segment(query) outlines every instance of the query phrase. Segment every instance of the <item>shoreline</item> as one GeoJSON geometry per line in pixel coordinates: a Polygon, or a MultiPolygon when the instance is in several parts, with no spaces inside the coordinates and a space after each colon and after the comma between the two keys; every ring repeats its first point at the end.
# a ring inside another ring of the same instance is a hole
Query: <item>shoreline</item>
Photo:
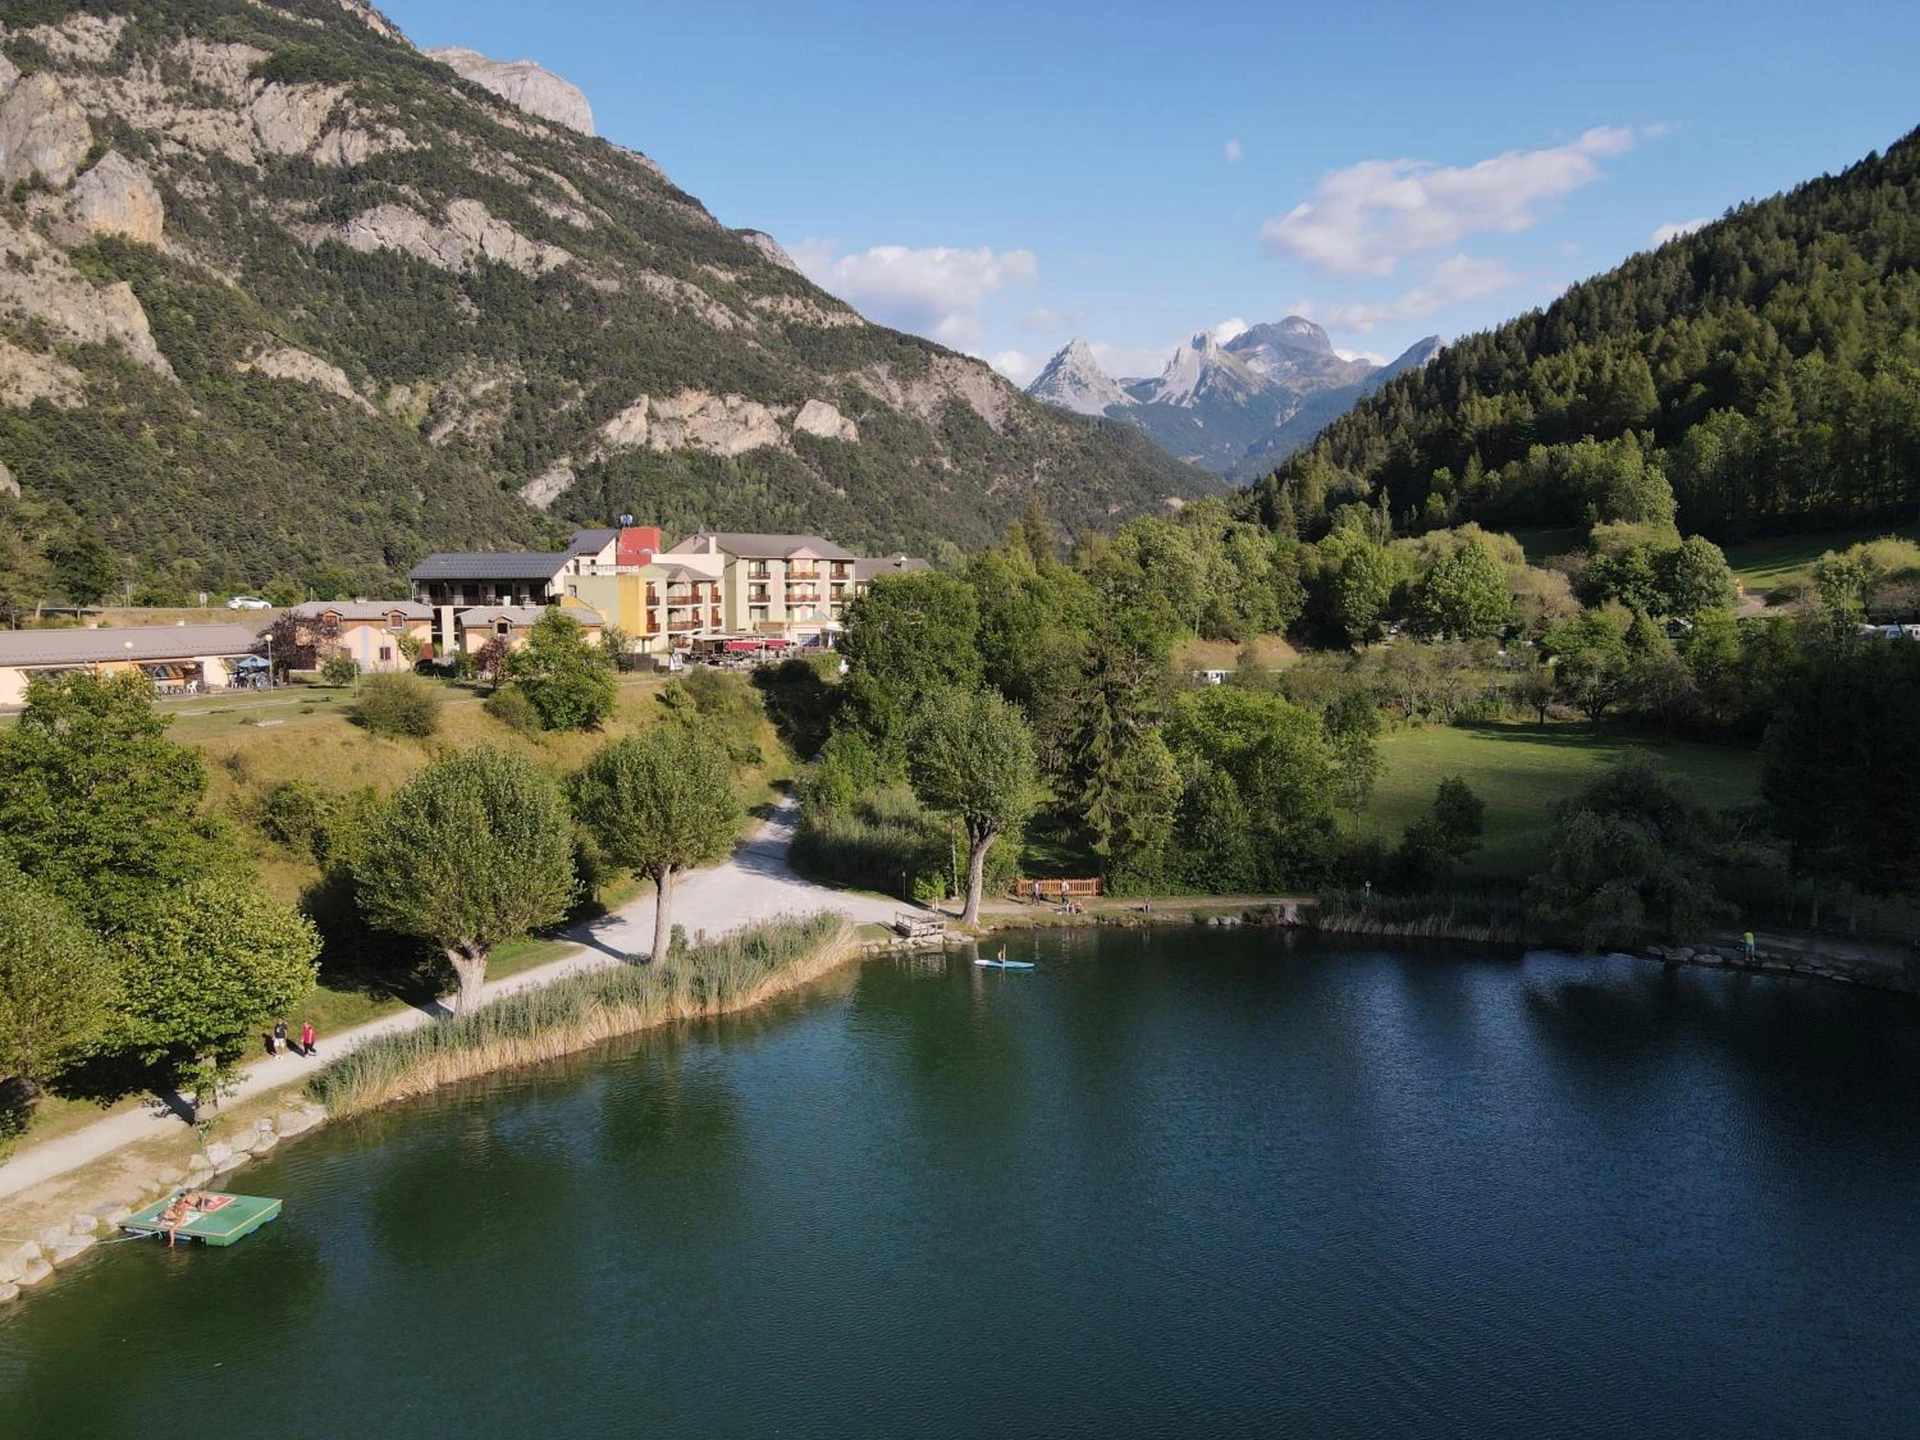
{"type": "MultiPolygon", "coordinates": [[[[326,1070],[279,1087],[213,1122],[235,1121],[221,1140],[210,1140],[180,1163],[135,1164],[139,1178],[118,1186],[114,1198],[39,1230],[31,1240],[10,1233],[0,1252],[0,1304],[23,1297],[104,1243],[116,1240],[120,1223],[152,1200],[180,1189],[202,1189],[231,1176],[287,1141],[394,1102],[421,1096],[444,1086],[574,1055],[599,1044],[675,1024],[693,1023],[744,1013],[817,984],[866,954],[845,916],[833,932],[741,993],[701,1003],[674,1002],[644,1015],[616,1005],[590,1011],[579,1024],[454,1052],[433,1065],[404,1070],[380,1094],[334,1110],[311,1096],[326,1070]],[[253,1111],[278,1111],[253,1118],[253,1111]],[[300,1096],[286,1093],[300,1085],[300,1096]]],[[[514,994],[491,1000],[490,1005],[510,1003],[514,994]]]]}

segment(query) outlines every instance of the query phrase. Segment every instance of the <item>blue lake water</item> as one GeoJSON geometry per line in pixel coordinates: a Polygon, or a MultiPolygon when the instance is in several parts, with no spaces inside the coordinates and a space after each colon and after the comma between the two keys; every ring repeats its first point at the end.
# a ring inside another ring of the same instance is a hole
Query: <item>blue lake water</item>
{"type": "Polygon", "coordinates": [[[408,1435],[1893,1436],[1920,1434],[1920,1005],[1895,997],[1629,962],[1324,948],[1268,934],[1171,931],[1015,937],[1033,973],[984,972],[958,958],[870,962],[776,1008],[465,1086],[316,1134],[239,1173],[234,1189],[286,1197],[282,1220],[228,1252],[114,1244],[0,1317],[0,1436],[408,1435]]]}

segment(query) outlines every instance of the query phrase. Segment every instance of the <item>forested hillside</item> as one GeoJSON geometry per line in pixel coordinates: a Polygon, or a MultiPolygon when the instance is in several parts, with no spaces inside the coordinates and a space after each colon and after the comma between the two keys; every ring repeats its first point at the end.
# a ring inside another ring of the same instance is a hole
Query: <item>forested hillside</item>
{"type": "Polygon", "coordinates": [[[12,600],[87,599],[127,585],[157,601],[277,580],[321,592],[388,587],[424,549],[526,545],[628,511],[665,526],[822,531],[864,550],[983,544],[1036,494],[1057,517],[1084,526],[1207,490],[1211,480],[1095,426],[1033,404],[980,363],[865,320],[806,280],[767,236],[724,227],[642,155],[520,111],[418,51],[360,0],[0,0],[0,536],[0,574],[12,600]]]}
{"type": "Polygon", "coordinates": [[[1385,503],[1396,523],[1420,529],[1473,520],[1496,527],[1564,526],[1611,520],[1660,523],[1677,517],[1643,512],[1636,497],[1661,496],[1656,471],[1670,484],[1680,528],[1724,540],[1827,523],[1912,519],[1920,503],[1920,131],[1841,173],[1740,208],[1714,224],[1574,287],[1548,308],[1460,341],[1330,425],[1313,446],[1251,489],[1245,507],[1274,524],[1312,529],[1343,502],[1385,503]]]}

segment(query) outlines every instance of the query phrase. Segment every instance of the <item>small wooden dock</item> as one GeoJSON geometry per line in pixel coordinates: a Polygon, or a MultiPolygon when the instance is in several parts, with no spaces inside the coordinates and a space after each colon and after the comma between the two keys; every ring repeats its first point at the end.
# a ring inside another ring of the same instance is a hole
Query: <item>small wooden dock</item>
{"type": "Polygon", "coordinates": [[[165,1238],[171,1233],[177,1239],[222,1247],[233,1245],[279,1216],[283,1205],[281,1199],[202,1191],[203,1206],[188,1213],[176,1227],[160,1217],[185,1191],[155,1202],[129,1217],[120,1227],[130,1234],[165,1238]]]}
{"type": "Polygon", "coordinates": [[[940,937],[945,931],[945,922],[943,918],[906,912],[895,912],[894,928],[901,937],[912,940],[940,937]]]}

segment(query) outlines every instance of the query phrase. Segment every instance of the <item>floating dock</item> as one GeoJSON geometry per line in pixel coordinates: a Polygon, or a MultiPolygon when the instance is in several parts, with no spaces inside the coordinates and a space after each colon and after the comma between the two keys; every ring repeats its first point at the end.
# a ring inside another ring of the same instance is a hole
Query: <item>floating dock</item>
{"type": "Polygon", "coordinates": [[[191,1241],[219,1247],[231,1246],[279,1216],[283,1206],[281,1199],[201,1191],[202,1206],[187,1213],[176,1227],[160,1217],[185,1191],[149,1205],[124,1221],[121,1228],[131,1234],[164,1238],[171,1234],[179,1241],[191,1241]]]}

